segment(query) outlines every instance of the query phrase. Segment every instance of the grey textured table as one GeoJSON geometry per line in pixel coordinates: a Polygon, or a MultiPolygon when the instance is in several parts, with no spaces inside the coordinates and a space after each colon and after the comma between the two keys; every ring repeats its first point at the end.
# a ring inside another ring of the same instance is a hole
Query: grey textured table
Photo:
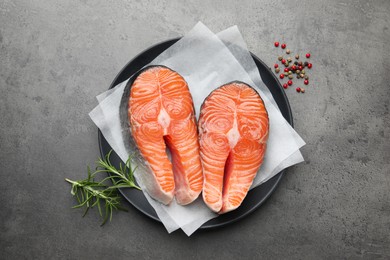
{"type": "Polygon", "coordinates": [[[195,1],[185,4],[181,1],[60,1],[0,0],[0,175],[0,259],[150,259],[154,258],[199,259],[219,258],[280,259],[390,259],[390,144],[389,140],[390,52],[390,1],[290,1],[262,3],[254,1],[195,1]],[[293,51],[311,51],[313,65],[311,81],[305,94],[298,94],[292,89],[286,90],[292,108],[296,129],[308,144],[302,149],[306,162],[290,168],[278,188],[265,205],[238,223],[219,229],[197,232],[188,239],[181,230],[168,235],[162,225],[146,217],[126,203],[129,213],[115,212],[113,222],[99,228],[100,220],[96,211],[92,211],[83,219],[81,211],[69,209],[75,202],[69,193],[70,187],[63,178],[79,179],[86,175],[86,164],[92,164],[99,157],[96,128],[87,115],[96,104],[95,96],[107,89],[116,74],[136,54],[157,42],[182,35],[192,28],[199,19],[216,32],[235,24],[239,26],[250,50],[272,67],[277,52],[272,45],[275,40],[286,41],[293,51]]]}

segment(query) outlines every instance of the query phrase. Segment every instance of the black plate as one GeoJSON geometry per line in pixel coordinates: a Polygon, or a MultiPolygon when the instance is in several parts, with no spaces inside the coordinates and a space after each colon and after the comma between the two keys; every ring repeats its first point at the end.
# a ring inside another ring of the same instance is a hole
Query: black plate
{"type": "MultiPolygon", "coordinates": [[[[281,180],[285,171],[283,170],[265,183],[255,188],[250,191],[240,207],[234,211],[227,213],[216,218],[212,219],[201,226],[202,229],[220,227],[234,222],[248,215],[265,202],[275,189],[281,180]]],[[[258,58],[255,55],[251,54],[261,75],[262,79],[271,92],[284,118],[293,126],[293,119],[289,103],[284,91],[279,81],[267,66],[258,58]]],[[[149,48],[141,53],[132,60],[121,70],[112,83],[110,87],[111,88],[126,80],[135,73],[180,39],[176,38],[158,44],[149,48]]],[[[124,198],[130,202],[135,207],[146,215],[155,220],[160,221],[156,213],[144,196],[142,192],[134,189],[121,189],[120,191],[124,198]]],[[[100,152],[102,157],[112,149],[99,129],[98,135],[99,139],[100,152]]],[[[111,156],[111,163],[118,166],[121,161],[117,154],[114,151],[111,156]]]]}

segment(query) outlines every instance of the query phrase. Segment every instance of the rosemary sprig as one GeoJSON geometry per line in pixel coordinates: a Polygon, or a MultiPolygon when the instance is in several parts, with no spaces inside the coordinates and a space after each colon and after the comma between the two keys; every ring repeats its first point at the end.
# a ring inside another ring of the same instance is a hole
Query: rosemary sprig
{"type": "Polygon", "coordinates": [[[101,172],[105,172],[111,174],[101,182],[103,182],[110,179],[114,184],[114,186],[110,186],[109,189],[124,188],[135,188],[141,190],[135,183],[134,173],[136,168],[132,169],[131,162],[132,155],[131,154],[123,167],[121,163],[119,165],[119,169],[116,169],[111,163],[109,158],[112,152],[112,150],[106,155],[104,160],[100,158],[97,162],[97,169],[101,169],[96,171],[96,173],[101,172]]]}
{"type": "Polygon", "coordinates": [[[85,216],[90,208],[97,206],[100,216],[104,218],[102,225],[106,223],[108,219],[112,221],[112,214],[113,210],[119,210],[128,211],[121,206],[121,198],[116,190],[119,188],[132,188],[141,189],[135,184],[134,173],[135,169],[132,169],[130,161],[132,160],[130,155],[124,166],[120,162],[118,170],[113,166],[110,161],[111,150],[105,157],[104,159],[99,158],[95,172],[92,173],[89,166],[87,168],[88,175],[86,179],[79,181],[75,181],[68,179],[64,179],[71,184],[72,184],[71,193],[78,200],[78,205],[71,207],[74,208],[78,208],[85,207],[85,211],[83,217],[85,216]],[[97,173],[109,173],[109,176],[98,182],[94,179],[97,173]],[[113,185],[108,185],[107,181],[111,181],[113,185]]]}

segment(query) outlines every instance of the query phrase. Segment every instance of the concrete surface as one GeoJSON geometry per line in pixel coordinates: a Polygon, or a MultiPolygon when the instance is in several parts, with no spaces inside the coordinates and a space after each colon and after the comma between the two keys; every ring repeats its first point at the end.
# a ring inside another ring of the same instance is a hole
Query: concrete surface
{"type": "Polygon", "coordinates": [[[84,0],[80,1],[0,0],[0,7],[0,202],[0,259],[9,259],[256,259],[390,259],[390,126],[389,122],[390,70],[390,1],[282,1],[209,1],[142,1],[84,0]],[[286,42],[293,51],[311,51],[314,65],[306,94],[297,94],[292,88],[286,91],[292,106],[296,129],[308,143],[302,150],[307,162],[291,168],[276,191],[265,205],[244,220],[221,229],[198,232],[188,239],[181,231],[168,235],[162,225],[149,219],[127,204],[128,213],[116,212],[112,223],[99,227],[100,220],[95,210],[82,219],[82,211],[70,209],[75,202],[69,193],[70,188],[63,178],[78,179],[85,176],[87,164],[92,164],[98,156],[97,130],[87,115],[96,103],[95,96],[108,88],[113,78],[128,60],[149,46],[161,41],[184,34],[200,20],[216,32],[234,24],[238,25],[251,51],[272,66],[278,54],[273,45],[274,39],[286,42]]]}

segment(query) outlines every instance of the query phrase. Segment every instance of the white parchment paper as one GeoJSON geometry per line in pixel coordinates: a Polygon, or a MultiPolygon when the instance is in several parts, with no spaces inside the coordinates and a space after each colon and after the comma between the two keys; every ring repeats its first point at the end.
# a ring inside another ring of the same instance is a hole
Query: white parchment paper
{"type": "MultiPolygon", "coordinates": [[[[271,178],[285,168],[303,161],[303,158],[299,150],[305,143],[295,131],[282,116],[271,94],[262,81],[256,66],[237,27],[232,27],[216,35],[209,30],[205,25],[199,22],[196,26],[181,39],[156,58],[148,65],[164,65],[176,71],[184,77],[188,84],[193,98],[197,117],[200,107],[204,100],[212,90],[226,83],[236,80],[243,81],[255,88],[264,100],[270,119],[270,127],[268,144],[263,164],[251,188],[257,186],[271,178]]],[[[120,104],[123,97],[127,81],[98,96],[99,105],[90,112],[90,117],[98,127],[108,142],[124,162],[132,152],[131,147],[127,146],[123,137],[128,134],[128,130],[121,121],[120,113],[120,104]]],[[[203,202],[201,196],[192,204],[185,206],[180,206],[174,200],[170,205],[166,206],[152,199],[143,189],[145,196],[155,211],[169,233],[180,228],[189,236],[204,223],[218,215],[211,212],[203,202]]],[[[140,165],[135,175],[142,189],[142,175],[148,170],[140,165]]]]}

